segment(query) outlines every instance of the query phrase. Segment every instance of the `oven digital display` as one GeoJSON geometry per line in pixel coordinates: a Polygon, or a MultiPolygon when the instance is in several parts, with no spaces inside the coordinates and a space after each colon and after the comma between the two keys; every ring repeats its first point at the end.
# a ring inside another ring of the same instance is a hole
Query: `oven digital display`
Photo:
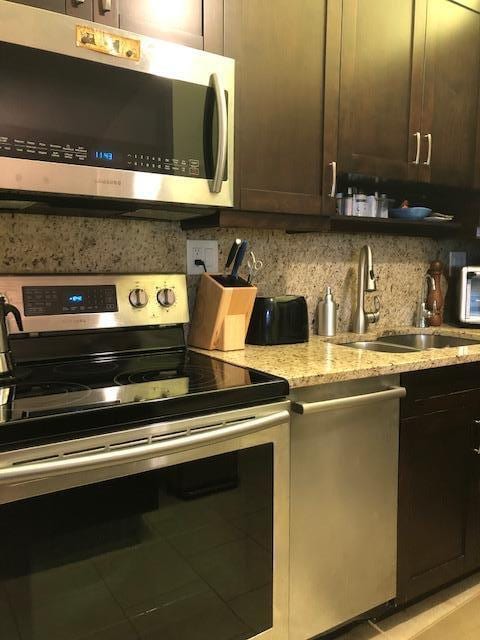
{"type": "Polygon", "coordinates": [[[23,287],[24,316],[46,316],[71,314],[117,312],[118,308],[116,289],[115,285],[87,285],[83,286],[47,286],[23,287]]]}

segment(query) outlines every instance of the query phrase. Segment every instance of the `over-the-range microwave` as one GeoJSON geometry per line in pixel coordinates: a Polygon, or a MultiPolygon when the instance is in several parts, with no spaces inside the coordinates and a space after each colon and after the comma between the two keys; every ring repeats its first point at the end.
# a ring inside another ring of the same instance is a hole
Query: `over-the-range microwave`
{"type": "Polygon", "coordinates": [[[206,213],[197,207],[227,207],[233,205],[234,61],[228,58],[67,16],[6,1],[0,0],[0,209],[38,210],[38,201],[55,209],[64,206],[69,210],[138,215],[142,217],[187,217],[206,213]],[[179,215],[162,215],[161,210],[174,209],[182,204],[179,215]]]}

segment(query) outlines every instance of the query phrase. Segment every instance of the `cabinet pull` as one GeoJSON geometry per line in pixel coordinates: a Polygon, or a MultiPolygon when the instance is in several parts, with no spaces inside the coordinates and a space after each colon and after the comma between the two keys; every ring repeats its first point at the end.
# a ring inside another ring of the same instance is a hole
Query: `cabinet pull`
{"type": "Polygon", "coordinates": [[[81,5],[85,3],[85,0],[74,0],[74,4],[77,6],[81,5]]]}
{"type": "Polygon", "coordinates": [[[336,161],[333,161],[328,164],[332,167],[332,184],[331,188],[330,195],[331,198],[335,198],[336,194],[337,176],[337,165],[336,161]]]}
{"type": "Polygon", "coordinates": [[[473,451],[475,454],[480,455],[480,447],[478,448],[474,448],[473,451]]]}
{"type": "Polygon", "coordinates": [[[214,177],[210,184],[210,191],[213,193],[220,193],[222,188],[223,176],[227,159],[227,108],[226,97],[219,77],[217,73],[211,74],[211,81],[213,85],[218,111],[218,143],[215,172],[214,177]]]}
{"type": "Polygon", "coordinates": [[[100,9],[102,13],[107,13],[111,11],[112,9],[112,0],[100,0],[100,9]]]}
{"type": "Polygon", "coordinates": [[[416,139],[416,152],[415,159],[413,162],[413,164],[419,165],[420,159],[421,139],[421,132],[417,132],[413,135],[416,139]]]}
{"type": "Polygon", "coordinates": [[[427,166],[430,166],[431,161],[432,147],[432,135],[433,134],[429,133],[424,136],[427,140],[428,142],[428,147],[427,158],[425,162],[423,164],[427,166]]]}

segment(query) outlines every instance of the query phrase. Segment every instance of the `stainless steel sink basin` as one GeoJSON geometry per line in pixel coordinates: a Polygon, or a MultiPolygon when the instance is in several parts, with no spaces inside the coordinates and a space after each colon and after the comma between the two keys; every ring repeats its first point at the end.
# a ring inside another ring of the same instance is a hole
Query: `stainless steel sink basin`
{"type": "Polygon", "coordinates": [[[376,340],[382,343],[392,345],[400,345],[419,350],[434,348],[442,348],[467,346],[476,344],[480,344],[480,340],[476,340],[445,335],[419,334],[405,334],[403,335],[397,335],[381,337],[376,340]]]}
{"type": "Polygon", "coordinates": [[[419,350],[408,346],[404,346],[395,344],[384,343],[379,341],[354,341],[356,342],[344,343],[343,346],[366,350],[379,352],[394,353],[410,353],[419,350]]]}

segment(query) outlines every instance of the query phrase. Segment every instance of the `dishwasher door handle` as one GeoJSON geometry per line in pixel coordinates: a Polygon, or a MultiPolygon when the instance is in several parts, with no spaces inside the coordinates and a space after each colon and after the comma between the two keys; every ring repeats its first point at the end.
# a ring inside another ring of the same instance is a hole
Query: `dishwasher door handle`
{"type": "Polygon", "coordinates": [[[392,386],[384,390],[376,392],[342,398],[315,402],[300,402],[292,401],[291,409],[296,413],[306,415],[329,411],[353,408],[364,406],[374,402],[402,398],[406,396],[406,388],[399,386],[392,386]]]}

